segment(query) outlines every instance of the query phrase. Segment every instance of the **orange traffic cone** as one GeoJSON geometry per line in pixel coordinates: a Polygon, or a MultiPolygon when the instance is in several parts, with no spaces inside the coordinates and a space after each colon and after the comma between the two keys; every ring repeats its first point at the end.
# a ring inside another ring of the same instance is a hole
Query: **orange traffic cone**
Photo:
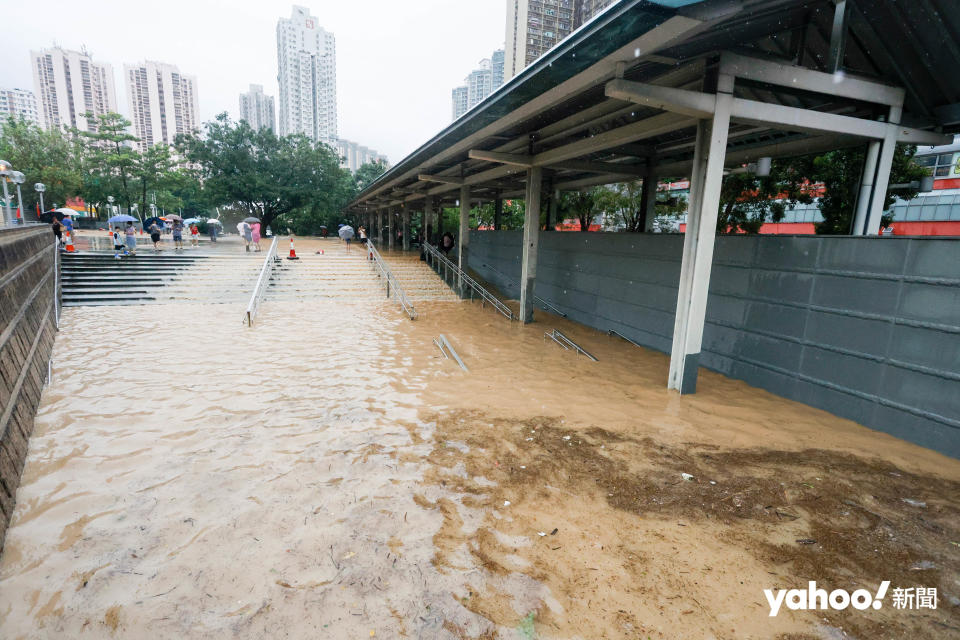
{"type": "Polygon", "coordinates": [[[73,233],[69,231],[66,232],[67,238],[67,242],[65,250],[68,253],[73,253],[77,252],[74,246],[73,241],[73,233]]]}
{"type": "Polygon", "coordinates": [[[290,253],[287,259],[290,260],[299,260],[298,256],[296,254],[294,246],[294,241],[292,237],[291,236],[290,243],[290,253]]]}

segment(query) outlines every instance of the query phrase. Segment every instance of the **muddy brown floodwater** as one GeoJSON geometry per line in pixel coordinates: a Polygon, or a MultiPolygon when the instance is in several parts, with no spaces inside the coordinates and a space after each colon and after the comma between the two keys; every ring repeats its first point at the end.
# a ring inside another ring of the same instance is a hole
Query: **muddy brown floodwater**
{"type": "Polygon", "coordinates": [[[960,462],[706,371],[696,396],[682,398],[664,389],[668,358],[545,314],[531,327],[512,325],[488,309],[464,303],[422,303],[418,322],[405,319],[394,306],[332,301],[265,304],[256,330],[244,328],[236,304],[67,309],[55,349],[53,385],[45,390],[0,568],[0,638],[419,638],[586,639],[643,638],[948,638],[960,633],[960,462]],[[939,608],[919,611],[880,610],[833,612],[784,611],[771,619],[763,589],[805,587],[809,579],[832,588],[938,587],[939,608]],[[542,339],[545,329],[560,328],[601,359],[594,364],[542,339]],[[471,369],[463,374],[431,344],[444,332],[471,369]]]}

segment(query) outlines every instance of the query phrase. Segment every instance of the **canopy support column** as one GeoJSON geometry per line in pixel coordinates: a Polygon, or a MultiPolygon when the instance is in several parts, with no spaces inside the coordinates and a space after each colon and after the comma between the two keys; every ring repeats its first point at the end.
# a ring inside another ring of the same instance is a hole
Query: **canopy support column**
{"type": "Polygon", "coordinates": [[[534,296],[537,264],[540,223],[540,208],[542,181],[542,169],[538,167],[531,167],[527,172],[524,227],[523,235],[520,314],[520,320],[525,324],[533,322],[534,296]]]}
{"type": "Polygon", "coordinates": [[[502,230],[503,200],[500,190],[498,190],[496,194],[494,216],[494,230],[498,231],[502,230]]]}
{"type": "Polygon", "coordinates": [[[410,250],[410,229],[411,211],[405,207],[402,211],[402,247],[405,252],[410,250]]]}
{"type": "Polygon", "coordinates": [[[877,164],[877,174],[872,193],[869,212],[865,225],[864,233],[871,236],[879,233],[894,155],[897,143],[897,128],[894,126],[899,124],[902,114],[902,106],[891,106],[889,114],[887,131],[882,143],[877,164]]]}
{"type": "Polygon", "coordinates": [[[394,250],[395,240],[395,212],[393,207],[389,207],[387,210],[387,228],[388,238],[387,243],[390,250],[394,250]]]}
{"type": "Polygon", "coordinates": [[[638,230],[647,233],[653,232],[656,215],[656,195],[658,183],[655,173],[651,170],[643,179],[641,191],[640,211],[642,219],[641,219],[638,230]]]}
{"type": "Polygon", "coordinates": [[[864,164],[860,188],[857,201],[855,215],[850,235],[863,235],[867,216],[869,212],[881,145],[880,140],[873,140],[868,143],[864,164]]]}
{"type": "Polygon", "coordinates": [[[733,99],[733,76],[719,75],[715,110],[712,118],[698,122],[690,210],[685,237],[668,386],[684,394],[695,394],[714,248],[720,195],[733,99]]]}
{"type": "MultiPolygon", "coordinates": [[[[457,240],[459,248],[459,269],[465,273],[469,263],[469,242],[471,202],[471,191],[469,185],[463,184],[460,188],[460,203],[459,236],[457,240]]],[[[461,282],[459,287],[462,293],[463,287],[461,282]]]]}

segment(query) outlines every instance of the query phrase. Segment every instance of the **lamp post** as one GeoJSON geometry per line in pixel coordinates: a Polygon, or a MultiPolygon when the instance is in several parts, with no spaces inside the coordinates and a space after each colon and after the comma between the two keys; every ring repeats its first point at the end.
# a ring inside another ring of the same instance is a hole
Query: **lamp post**
{"type": "Polygon", "coordinates": [[[115,199],[112,195],[107,197],[107,200],[109,204],[109,214],[108,219],[113,215],[115,215],[115,211],[113,205],[115,199]]]}
{"type": "Polygon", "coordinates": [[[44,184],[39,182],[34,185],[35,190],[39,196],[40,202],[41,216],[45,209],[43,199],[43,194],[46,188],[44,184]]]}
{"type": "Polygon", "coordinates": [[[18,212],[21,223],[26,221],[25,220],[23,212],[21,190],[20,186],[25,180],[25,176],[22,172],[16,171],[11,171],[11,179],[16,185],[17,194],[18,212]]]}
{"type": "Polygon", "coordinates": [[[11,219],[10,206],[10,198],[7,186],[7,181],[12,171],[10,163],[4,160],[0,160],[0,183],[2,183],[5,209],[6,209],[5,223],[11,219]]]}

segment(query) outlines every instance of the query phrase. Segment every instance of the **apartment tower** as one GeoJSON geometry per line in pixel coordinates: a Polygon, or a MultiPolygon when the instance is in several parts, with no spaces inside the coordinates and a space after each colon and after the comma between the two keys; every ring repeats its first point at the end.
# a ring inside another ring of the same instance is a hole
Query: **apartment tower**
{"type": "Polygon", "coordinates": [[[505,81],[515,76],[575,30],[615,2],[615,0],[507,0],[506,48],[505,53],[505,81]]]}
{"type": "Polygon", "coordinates": [[[96,116],[118,111],[112,66],[104,63],[95,63],[87,50],[75,51],[55,47],[38,51],[30,51],[37,108],[41,126],[47,129],[58,128],[74,128],[84,131],[96,131],[96,116]]]}
{"type": "Polygon", "coordinates": [[[0,88],[0,119],[12,118],[40,125],[40,118],[35,94],[31,91],[17,88],[9,89],[0,88]]]}
{"type": "Polygon", "coordinates": [[[264,94],[262,85],[251,84],[249,92],[240,94],[239,100],[240,110],[240,119],[246,121],[254,130],[267,129],[276,132],[275,117],[275,102],[273,97],[264,94]]]}
{"type": "Polygon", "coordinates": [[[176,66],[159,62],[148,61],[135,65],[124,65],[128,102],[132,123],[133,134],[138,138],[136,145],[142,151],[156,144],[173,144],[177,135],[191,133],[198,128],[197,86],[195,77],[182,74],[176,66]]]}
{"type": "Polygon", "coordinates": [[[336,147],[337,135],[336,64],[335,36],[321,28],[316,17],[312,16],[307,8],[294,5],[291,18],[278,20],[277,27],[278,82],[279,86],[279,134],[284,135],[299,133],[336,147]]]}

